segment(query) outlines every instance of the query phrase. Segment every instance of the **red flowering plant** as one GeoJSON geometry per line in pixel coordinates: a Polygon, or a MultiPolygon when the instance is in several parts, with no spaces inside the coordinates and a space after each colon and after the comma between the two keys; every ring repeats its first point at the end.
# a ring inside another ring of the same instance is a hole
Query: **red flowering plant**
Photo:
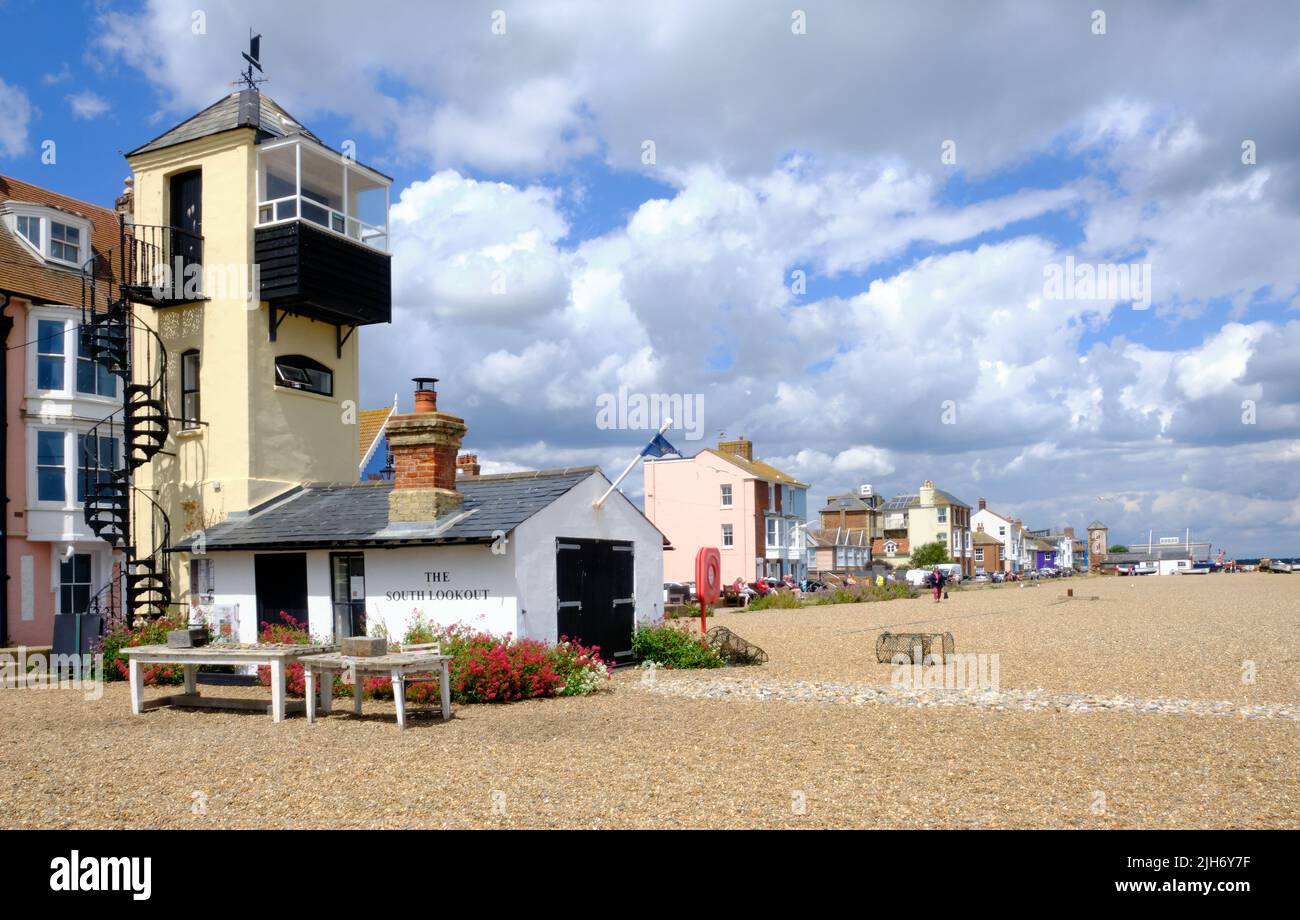
{"type": "MultiPolygon", "coordinates": [[[[532,639],[517,640],[510,635],[496,636],[463,624],[455,624],[439,629],[419,619],[405,637],[405,643],[439,641],[444,654],[453,657],[449,666],[453,701],[460,703],[511,702],[526,699],[590,693],[605,686],[609,678],[607,665],[599,656],[598,649],[567,639],[552,647],[532,639]]],[[[408,701],[421,704],[437,702],[440,692],[436,674],[430,674],[433,680],[409,684],[405,694],[408,701]]],[[[372,678],[364,681],[363,692],[372,698],[391,699],[393,691],[389,678],[372,678]]]]}
{"type": "MultiPolygon", "coordinates": [[[[305,625],[284,611],[280,611],[281,622],[275,623],[267,622],[258,636],[258,644],[268,645],[317,644],[305,625]]],[[[290,696],[305,696],[305,678],[303,665],[298,662],[290,662],[286,668],[286,691],[290,696]]],[[[269,666],[262,665],[257,668],[259,682],[264,686],[270,686],[271,675],[269,666]]]]}
{"type": "MultiPolygon", "coordinates": [[[[183,616],[164,616],[154,618],[138,617],[129,628],[123,621],[111,625],[106,634],[98,640],[96,651],[104,655],[104,676],[110,680],[125,680],[129,678],[129,662],[121,653],[122,648],[166,644],[168,631],[186,628],[188,624],[183,616]]],[[[183,680],[183,668],[179,665],[154,664],[142,666],[144,683],[148,686],[181,684],[183,680]]]]}

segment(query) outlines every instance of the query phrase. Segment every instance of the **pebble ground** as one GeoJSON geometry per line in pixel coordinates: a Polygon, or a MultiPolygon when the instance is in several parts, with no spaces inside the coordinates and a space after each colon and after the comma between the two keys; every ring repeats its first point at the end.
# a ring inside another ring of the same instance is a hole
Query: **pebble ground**
{"type": "MultiPolygon", "coordinates": [[[[717,620],[769,651],[767,666],[704,672],[619,672],[611,690],[592,697],[458,708],[451,723],[416,715],[406,733],[397,732],[389,704],[369,703],[358,721],[346,701],[315,726],[296,716],[277,726],[259,714],[167,709],[131,717],[125,684],[112,683],[96,702],[73,690],[0,690],[0,827],[421,827],[1300,827],[1300,577],[1245,574],[1166,578],[1079,578],[1027,588],[994,586],[958,591],[938,607],[928,598],[850,606],[720,614],[717,620]],[[891,686],[892,667],[875,661],[874,641],[881,629],[954,632],[958,653],[998,654],[999,687],[975,691],[915,691],[891,686]]],[[[204,687],[207,693],[265,695],[265,690],[204,687]]]]}

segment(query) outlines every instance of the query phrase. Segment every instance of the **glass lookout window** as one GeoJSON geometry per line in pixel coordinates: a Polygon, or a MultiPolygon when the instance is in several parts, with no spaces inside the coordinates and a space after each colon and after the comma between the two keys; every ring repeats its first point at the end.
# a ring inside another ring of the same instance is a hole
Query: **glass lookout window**
{"type": "Polygon", "coordinates": [[[389,180],[370,169],[324,147],[299,138],[265,145],[258,151],[258,199],[257,222],[261,226],[301,219],[331,232],[379,250],[387,250],[389,180]]]}

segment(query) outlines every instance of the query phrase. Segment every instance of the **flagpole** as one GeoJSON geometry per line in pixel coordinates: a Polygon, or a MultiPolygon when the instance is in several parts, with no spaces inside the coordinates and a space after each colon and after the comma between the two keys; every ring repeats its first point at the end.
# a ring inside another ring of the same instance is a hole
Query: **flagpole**
{"type": "MultiPolygon", "coordinates": [[[[635,457],[599,499],[595,500],[592,504],[593,509],[599,509],[608,497],[631,472],[644,455],[644,453],[638,453],[635,457]]],[[[672,418],[666,418],[657,433],[656,437],[664,434],[672,424],[672,418]]]]}

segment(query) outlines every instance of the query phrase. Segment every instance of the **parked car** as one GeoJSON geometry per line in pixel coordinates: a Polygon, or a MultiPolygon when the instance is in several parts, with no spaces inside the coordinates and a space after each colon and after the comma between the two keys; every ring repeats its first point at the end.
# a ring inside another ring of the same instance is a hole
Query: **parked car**
{"type": "Polygon", "coordinates": [[[685,604],[690,602],[692,592],[688,586],[682,583],[676,582],[664,582],[664,597],[663,599],[665,604],[685,604]]]}
{"type": "Polygon", "coordinates": [[[989,574],[980,573],[973,576],[971,580],[974,583],[991,583],[993,580],[989,574]]]}

